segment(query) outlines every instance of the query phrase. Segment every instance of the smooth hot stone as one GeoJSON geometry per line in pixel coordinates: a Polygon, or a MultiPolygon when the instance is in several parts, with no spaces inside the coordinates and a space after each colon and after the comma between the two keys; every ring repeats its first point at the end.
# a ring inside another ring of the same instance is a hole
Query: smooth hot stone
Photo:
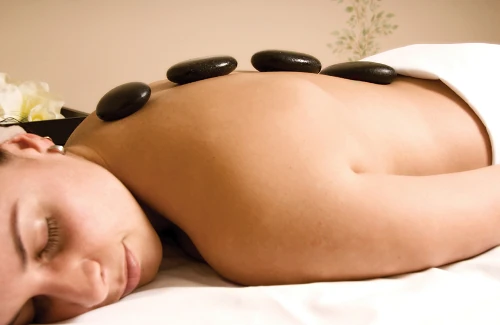
{"type": "Polygon", "coordinates": [[[139,82],[130,82],[116,87],[105,94],[98,103],[96,110],[96,114],[102,121],[112,121],[121,119],[130,115],[142,108],[149,100],[151,93],[151,88],[146,84],[139,82]]]}
{"type": "Polygon", "coordinates": [[[392,67],[379,63],[364,61],[357,61],[355,62],[348,62],[332,65],[322,70],[320,74],[343,78],[346,79],[361,81],[378,84],[391,84],[397,75],[396,71],[392,67]]]}
{"type": "Polygon", "coordinates": [[[283,71],[303,72],[314,73],[319,73],[321,69],[321,62],[316,58],[307,54],[289,51],[273,50],[267,50],[255,53],[251,58],[251,62],[254,68],[260,72],[283,71]]]}
{"type": "Polygon", "coordinates": [[[169,68],[166,75],[168,80],[174,83],[181,84],[185,84],[211,78],[227,75],[236,69],[237,65],[236,59],[230,56],[217,56],[213,57],[208,57],[189,60],[178,63],[169,68]]]}

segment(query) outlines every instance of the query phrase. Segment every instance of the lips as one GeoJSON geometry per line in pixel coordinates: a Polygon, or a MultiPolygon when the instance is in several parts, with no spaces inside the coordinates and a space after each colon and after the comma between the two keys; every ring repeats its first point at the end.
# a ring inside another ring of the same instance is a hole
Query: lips
{"type": "Polygon", "coordinates": [[[126,268],[125,272],[126,278],[126,282],[124,291],[121,297],[122,298],[126,296],[136,289],[140,281],[141,271],[140,265],[137,260],[133,254],[126,245],[124,245],[125,251],[126,268]]]}

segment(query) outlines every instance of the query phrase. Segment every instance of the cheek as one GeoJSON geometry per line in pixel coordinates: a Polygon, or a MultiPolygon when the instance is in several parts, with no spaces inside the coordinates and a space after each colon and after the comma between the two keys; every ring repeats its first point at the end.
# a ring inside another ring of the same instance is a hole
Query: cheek
{"type": "Polygon", "coordinates": [[[80,187],[76,186],[79,190],[69,189],[59,202],[57,209],[63,219],[67,220],[69,225],[76,230],[82,231],[98,235],[106,234],[109,236],[114,234],[132,230],[137,226],[137,212],[132,201],[115,189],[108,185],[96,183],[94,187],[89,184],[84,184],[80,187]]]}
{"type": "Polygon", "coordinates": [[[78,245],[103,246],[107,244],[120,242],[126,237],[142,236],[148,226],[148,222],[142,211],[134,201],[116,198],[112,200],[108,197],[96,195],[82,195],[78,197],[68,197],[64,200],[60,200],[57,209],[58,216],[61,221],[62,230],[61,228],[62,235],[68,234],[74,243],[78,245]]]}
{"type": "Polygon", "coordinates": [[[110,242],[117,242],[134,231],[134,227],[130,224],[130,220],[116,216],[106,209],[84,208],[76,208],[72,208],[62,209],[59,218],[61,221],[61,236],[66,236],[77,245],[103,246],[110,242]]]}
{"type": "Polygon", "coordinates": [[[112,234],[118,232],[133,231],[137,228],[143,228],[142,224],[145,220],[144,215],[138,204],[132,195],[119,180],[103,169],[73,161],[74,165],[70,172],[66,166],[66,173],[54,181],[51,196],[63,218],[70,219],[75,228],[91,232],[112,234]]]}
{"type": "Polygon", "coordinates": [[[147,264],[156,264],[156,256],[150,256],[150,251],[159,251],[161,257],[161,246],[155,232],[140,206],[131,194],[120,183],[106,177],[89,177],[86,181],[74,182],[72,186],[67,183],[62,183],[65,189],[61,190],[62,194],[57,196],[57,211],[64,227],[61,231],[67,235],[70,247],[79,250],[107,250],[106,246],[114,247],[124,241],[135,249],[140,259],[144,259],[147,264]]]}

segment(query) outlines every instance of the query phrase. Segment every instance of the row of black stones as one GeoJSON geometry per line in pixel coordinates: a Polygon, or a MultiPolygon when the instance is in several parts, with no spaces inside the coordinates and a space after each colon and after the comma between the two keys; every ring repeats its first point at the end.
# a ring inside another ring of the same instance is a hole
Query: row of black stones
{"type": "MultiPolygon", "coordinates": [[[[393,68],[383,64],[364,61],[348,62],[332,65],[322,70],[321,62],[316,58],[307,54],[288,51],[269,50],[255,53],[251,59],[252,66],[260,72],[284,71],[320,74],[354,80],[378,84],[390,84],[395,78],[397,74],[393,68]]],[[[97,105],[96,113],[99,118],[105,121],[112,121],[121,119],[132,114],[144,106],[151,96],[151,89],[146,83],[134,82],[116,87],[104,95],[97,105]]],[[[230,56],[218,56],[214,57],[199,58],[178,63],[169,68],[166,75],[169,81],[181,85],[216,77],[227,75],[234,71],[238,65],[236,59],[230,56]]]]}

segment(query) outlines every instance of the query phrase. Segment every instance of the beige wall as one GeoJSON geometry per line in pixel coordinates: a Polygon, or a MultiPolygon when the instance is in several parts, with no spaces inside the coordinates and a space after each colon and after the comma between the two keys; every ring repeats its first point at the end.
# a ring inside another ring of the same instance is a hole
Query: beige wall
{"type": "MultiPolygon", "coordinates": [[[[345,8],[351,0],[346,0],[341,4],[334,0],[88,0],[0,0],[0,71],[22,80],[34,79],[48,82],[53,91],[63,96],[66,106],[91,112],[103,94],[114,86],[130,81],[149,82],[164,78],[168,67],[182,60],[208,55],[229,54],[237,58],[240,69],[251,69],[250,56],[257,51],[270,48],[294,50],[309,53],[319,58],[324,66],[346,60],[347,54],[333,54],[327,44],[334,41],[331,32],[345,27],[349,14],[345,8]]],[[[383,0],[379,3],[385,11],[395,14],[390,22],[399,26],[392,35],[378,37],[376,41],[382,50],[414,43],[465,42],[479,42],[500,43],[500,0],[383,0]]]]}

